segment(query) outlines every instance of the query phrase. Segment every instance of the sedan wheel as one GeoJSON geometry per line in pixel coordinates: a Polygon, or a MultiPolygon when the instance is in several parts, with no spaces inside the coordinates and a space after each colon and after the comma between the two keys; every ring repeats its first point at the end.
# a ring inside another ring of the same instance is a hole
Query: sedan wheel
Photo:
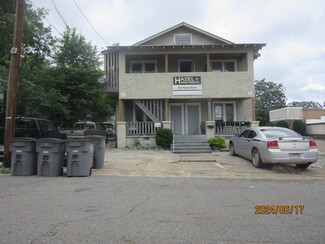
{"type": "Polygon", "coordinates": [[[229,146],[229,152],[230,156],[236,156],[237,154],[236,155],[233,143],[230,143],[229,146]]]}
{"type": "Polygon", "coordinates": [[[252,160],[254,167],[259,168],[263,167],[263,163],[260,156],[259,151],[255,148],[252,153],[252,160]]]}
{"type": "Polygon", "coordinates": [[[296,167],[301,169],[305,169],[309,167],[311,164],[312,163],[308,163],[304,164],[296,164],[296,167]]]}

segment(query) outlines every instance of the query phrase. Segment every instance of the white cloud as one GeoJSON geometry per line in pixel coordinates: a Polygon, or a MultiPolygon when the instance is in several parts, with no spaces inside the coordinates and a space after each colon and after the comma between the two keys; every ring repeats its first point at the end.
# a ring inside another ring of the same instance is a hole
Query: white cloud
{"type": "Polygon", "coordinates": [[[110,40],[118,41],[119,36],[125,34],[129,25],[135,14],[132,10],[133,5],[125,0],[114,0],[110,1],[93,1],[87,9],[86,14],[96,28],[98,32],[110,38],[110,40]]]}
{"type": "MultiPolygon", "coordinates": [[[[300,89],[302,91],[310,91],[308,90],[322,91],[324,90],[325,92],[325,86],[320,84],[309,82],[308,85],[300,89]]],[[[325,97],[324,98],[325,100],[325,97]]]]}

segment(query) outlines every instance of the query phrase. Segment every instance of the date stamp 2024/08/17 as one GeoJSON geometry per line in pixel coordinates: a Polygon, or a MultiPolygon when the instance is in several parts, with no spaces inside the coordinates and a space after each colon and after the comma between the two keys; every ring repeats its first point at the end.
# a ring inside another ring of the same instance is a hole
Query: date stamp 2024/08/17
{"type": "Polygon", "coordinates": [[[296,214],[303,214],[304,209],[304,205],[256,205],[255,208],[255,214],[279,214],[283,215],[296,214]]]}

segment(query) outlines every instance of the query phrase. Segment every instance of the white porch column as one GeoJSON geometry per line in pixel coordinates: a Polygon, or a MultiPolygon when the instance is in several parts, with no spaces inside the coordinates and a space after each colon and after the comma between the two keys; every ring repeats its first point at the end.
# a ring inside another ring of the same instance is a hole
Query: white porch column
{"type": "Polygon", "coordinates": [[[208,111],[208,121],[212,121],[212,111],[211,106],[212,108],[212,101],[211,103],[212,99],[210,98],[207,99],[208,111]]]}
{"type": "Polygon", "coordinates": [[[259,125],[260,121],[251,121],[251,126],[249,127],[259,127],[259,125]]]}
{"type": "Polygon", "coordinates": [[[206,131],[207,139],[214,138],[215,134],[215,121],[205,121],[205,127],[206,131]]]}
{"type": "Polygon", "coordinates": [[[117,122],[117,148],[125,148],[126,146],[126,122],[117,122]]]}

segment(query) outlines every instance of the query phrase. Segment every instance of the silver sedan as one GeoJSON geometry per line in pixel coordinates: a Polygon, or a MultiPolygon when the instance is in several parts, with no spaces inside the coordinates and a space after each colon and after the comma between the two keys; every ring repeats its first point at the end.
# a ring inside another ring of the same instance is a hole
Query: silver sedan
{"type": "Polygon", "coordinates": [[[240,135],[230,139],[229,146],[230,155],[234,156],[239,155],[252,161],[255,167],[260,168],[266,163],[273,164],[279,163],[288,164],[296,164],[296,167],[305,169],[312,163],[316,162],[318,158],[318,150],[315,141],[303,137],[292,130],[280,127],[257,127],[255,128],[248,128],[244,131],[240,135]]]}

